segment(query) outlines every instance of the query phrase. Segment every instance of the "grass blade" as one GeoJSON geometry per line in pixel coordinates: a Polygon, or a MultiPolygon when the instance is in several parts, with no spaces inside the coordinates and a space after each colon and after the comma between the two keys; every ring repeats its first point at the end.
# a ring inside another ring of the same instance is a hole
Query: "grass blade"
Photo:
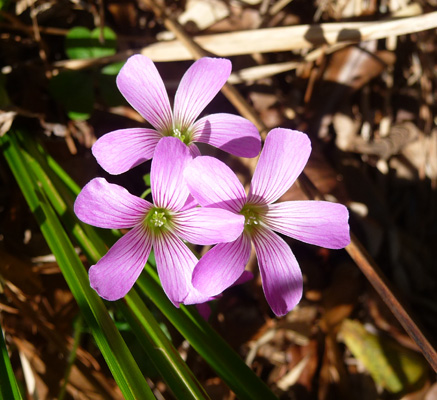
{"type": "Polygon", "coordinates": [[[21,151],[17,139],[11,131],[0,139],[0,143],[5,157],[33,213],[48,244],[56,258],[63,274],[96,341],[117,383],[126,399],[151,399],[155,398],[126,345],[104,306],[103,302],[89,286],[87,274],[62,226],[48,201],[39,187],[38,183],[30,173],[31,169],[21,151]]]}
{"type": "MultiPolygon", "coordinates": [[[[205,399],[209,397],[206,393],[171,343],[163,333],[158,323],[136,292],[132,291],[125,298],[129,308],[122,302],[117,302],[117,307],[121,309],[130,326],[157,369],[177,398],[190,399],[205,399]]],[[[80,190],[77,186],[54,160],[49,163],[50,158],[41,146],[37,145],[31,137],[19,133],[20,143],[30,152],[25,154],[26,159],[36,177],[44,190],[52,205],[62,221],[68,232],[70,232],[84,252],[91,263],[95,263],[107,252],[107,247],[99,235],[101,231],[97,231],[94,227],[82,223],[77,220],[72,209],[73,201],[80,190]]]]}
{"type": "Polygon", "coordinates": [[[175,308],[166,296],[161,287],[155,270],[147,264],[145,270],[137,281],[137,285],[143,293],[147,295],[168,319],[189,342],[193,347],[210,365],[235,393],[238,398],[247,400],[260,399],[266,400],[277,399],[267,386],[253,372],[210,325],[202,318],[194,307],[188,307],[181,305],[180,309],[175,308]]]}
{"type": "Polygon", "coordinates": [[[16,379],[11,364],[1,328],[0,326],[0,350],[1,354],[0,361],[0,399],[11,400],[22,400],[22,397],[18,387],[16,379]]]}

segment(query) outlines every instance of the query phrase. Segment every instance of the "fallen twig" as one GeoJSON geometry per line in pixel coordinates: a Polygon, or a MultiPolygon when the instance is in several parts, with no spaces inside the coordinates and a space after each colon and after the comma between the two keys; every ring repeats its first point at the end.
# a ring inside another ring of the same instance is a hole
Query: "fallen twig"
{"type": "MultiPolygon", "coordinates": [[[[306,49],[328,44],[353,43],[409,34],[426,30],[437,28],[437,11],[413,17],[392,19],[383,21],[363,22],[331,23],[280,27],[240,31],[193,37],[187,36],[190,42],[198,45],[205,51],[223,57],[246,54],[276,52],[306,49]]],[[[158,42],[138,50],[119,53],[113,56],[93,59],[71,60],[65,60],[54,63],[53,66],[57,68],[80,69],[122,60],[135,53],[140,53],[149,57],[154,61],[168,62],[195,59],[196,57],[175,33],[178,28],[167,26],[179,39],[163,42],[158,42]]],[[[173,24],[174,20],[167,17],[163,19],[165,24],[173,24]]]]}

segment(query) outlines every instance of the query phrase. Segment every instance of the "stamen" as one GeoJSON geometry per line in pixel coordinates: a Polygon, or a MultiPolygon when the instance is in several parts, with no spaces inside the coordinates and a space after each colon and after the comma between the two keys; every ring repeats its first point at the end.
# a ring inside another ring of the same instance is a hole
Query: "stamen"
{"type": "Polygon", "coordinates": [[[151,218],[151,223],[156,227],[162,227],[167,221],[167,219],[164,212],[161,212],[155,211],[151,218]]]}
{"type": "Polygon", "coordinates": [[[255,225],[259,224],[259,219],[256,213],[253,211],[249,209],[244,213],[245,219],[245,225],[255,225]]]}
{"type": "Polygon", "coordinates": [[[260,209],[255,206],[251,205],[245,205],[241,211],[240,213],[245,217],[245,227],[249,229],[255,225],[259,225],[261,221],[260,209]]]}
{"type": "Polygon", "coordinates": [[[181,130],[177,128],[173,128],[173,136],[178,138],[183,142],[185,143],[186,136],[182,134],[181,130]]]}

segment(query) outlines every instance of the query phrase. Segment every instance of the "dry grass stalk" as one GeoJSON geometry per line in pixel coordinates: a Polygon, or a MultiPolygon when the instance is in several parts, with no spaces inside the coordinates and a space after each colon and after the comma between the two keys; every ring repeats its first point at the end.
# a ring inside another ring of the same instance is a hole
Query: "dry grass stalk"
{"type": "MultiPolygon", "coordinates": [[[[269,28],[194,37],[194,41],[208,52],[221,56],[229,56],[245,54],[288,51],[306,49],[325,44],[333,44],[343,42],[358,42],[408,34],[436,28],[437,24],[437,11],[423,15],[400,19],[371,22],[335,23],[269,28]]],[[[167,61],[191,59],[192,55],[186,47],[180,42],[171,41],[151,45],[143,49],[141,53],[157,61],[167,61]]]]}
{"type": "MultiPolygon", "coordinates": [[[[271,28],[233,32],[195,37],[189,39],[206,51],[223,57],[246,54],[288,51],[306,49],[325,44],[352,43],[408,34],[422,31],[437,28],[437,11],[430,13],[413,17],[371,22],[337,23],[332,23],[271,28]]],[[[182,41],[176,40],[152,44],[137,51],[127,51],[113,56],[94,59],[72,60],[66,60],[54,63],[55,68],[81,69],[96,65],[108,63],[122,60],[137,52],[147,56],[153,60],[165,62],[187,60],[196,58],[182,41]]],[[[170,30],[176,29],[166,26],[170,30]]]]}

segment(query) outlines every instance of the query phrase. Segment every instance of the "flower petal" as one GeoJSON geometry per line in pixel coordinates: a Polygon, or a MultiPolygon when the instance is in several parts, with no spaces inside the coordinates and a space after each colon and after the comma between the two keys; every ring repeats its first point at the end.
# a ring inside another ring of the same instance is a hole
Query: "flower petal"
{"type": "Polygon", "coordinates": [[[254,278],[254,274],[250,271],[244,270],[241,276],[236,280],[232,286],[235,286],[243,284],[253,279],[254,278]]]}
{"type": "Polygon", "coordinates": [[[133,286],[144,267],[147,261],[151,248],[151,238],[149,233],[144,226],[137,226],[130,231],[115,243],[105,256],[100,259],[98,263],[90,268],[89,275],[91,287],[95,289],[102,298],[112,301],[117,300],[125,296],[133,286]]]}
{"type": "Polygon", "coordinates": [[[97,161],[103,169],[111,174],[116,175],[123,173],[152,158],[154,153],[155,148],[158,142],[163,137],[157,131],[150,129],[136,128],[130,129],[123,129],[110,132],[100,137],[92,147],[92,152],[97,161]]]}
{"type": "Polygon", "coordinates": [[[189,190],[183,178],[183,172],[187,164],[192,158],[188,147],[177,138],[171,137],[165,137],[161,139],[156,147],[154,156],[151,167],[151,187],[153,199],[156,206],[174,211],[179,211],[184,205],[189,195],[189,190]]]}
{"type": "Polygon", "coordinates": [[[211,315],[212,311],[211,312],[211,308],[208,303],[204,302],[206,303],[196,304],[196,308],[199,313],[204,320],[207,321],[211,315]]]}
{"type": "Polygon", "coordinates": [[[125,189],[118,185],[109,183],[103,178],[95,178],[88,183],[81,191],[76,199],[74,206],[74,210],[78,218],[82,221],[86,223],[97,227],[113,229],[130,228],[141,222],[152,206],[149,202],[131,194],[125,189]]]}
{"type": "Polygon", "coordinates": [[[193,143],[189,145],[190,152],[193,158],[195,158],[201,155],[199,148],[193,143]]]}
{"type": "Polygon", "coordinates": [[[298,263],[290,248],[285,241],[269,229],[264,228],[260,228],[252,231],[252,238],[257,256],[262,279],[263,289],[267,300],[274,313],[278,316],[282,316],[289,312],[300,301],[302,294],[303,280],[298,263]]]}
{"type": "Polygon", "coordinates": [[[175,96],[174,113],[174,118],[176,125],[185,128],[190,127],[195,120],[217,94],[225,83],[231,72],[232,67],[230,61],[226,59],[205,57],[198,60],[186,71],[180,83],[175,96]]]}
{"type": "Polygon", "coordinates": [[[281,203],[270,205],[264,219],[270,228],[283,234],[299,240],[308,243],[331,249],[338,249],[343,248],[350,243],[350,238],[348,220],[349,214],[347,209],[344,205],[322,201],[290,201],[281,203]]]}
{"type": "Polygon", "coordinates": [[[258,155],[261,149],[261,141],[259,133],[256,127],[248,120],[239,116],[231,114],[220,113],[206,116],[195,123],[193,127],[193,141],[206,143],[239,157],[254,157],[258,155]]]}
{"type": "Polygon", "coordinates": [[[212,296],[216,296],[232,285],[242,276],[245,267],[250,257],[251,245],[250,239],[243,233],[238,239],[230,243],[222,243],[217,245],[206,253],[199,261],[194,269],[192,281],[194,286],[202,293],[212,296]]]}
{"type": "Polygon", "coordinates": [[[195,207],[199,206],[199,205],[196,199],[190,194],[189,195],[187,198],[187,199],[182,207],[179,211],[183,211],[188,210],[195,207]]]}
{"type": "Polygon", "coordinates": [[[275,201],[285,193],[292,185],[303,170],[308,160],[311,150],[311,144],[307,135],[298,131],[280,128],[275,128],[268,134],[255,171],[253,176],[248,198],[248,202],[256,204],[269,204],[275,201]]]}
{"type": "Polygon", "coordinates": [[[219,208],[194,208],[177,213],[173,216],[173,220],[176,233],[183,239],[191,243],[201,245],[209,245],[213,244],[233,241],[241,235],[244,227],[244,216],[219,208]]]}
{"type": "Polygon", "coordinates": [[[170,104],[166,90],[162,79],[153,62],[145,56],[141,55],[134,55],[128,59],[126,63],[120,71],[117,77],[117,85],[120,91],[133,108],[137,111],[156,129],[160,132],[164,132],[172,127],[172,113],[170,104]]]}
{"type": "Polygon", "coordinates": [[[196,158],[187,165],[184,174],[185,180],[194,198],[204,207],[211,207],[222,208],[239,214],[246,201],[246,196],[244,188],[232,170],[222,162],[212,157],[206,156],[202,156],[196,158]]]}
{"type": "Polygon", "coordinates": [[[204,295],[200,293],[192,286],[191,281],[192,272],[198,260],[183,242],[177,236],[169,232],[156,236],[153,242],[158,273],[163,288],[166,294],[173,304],[177,307],[190,295],[192,301],[187,304],[201,303],[209,300],[209,296],[204,295]]]}

